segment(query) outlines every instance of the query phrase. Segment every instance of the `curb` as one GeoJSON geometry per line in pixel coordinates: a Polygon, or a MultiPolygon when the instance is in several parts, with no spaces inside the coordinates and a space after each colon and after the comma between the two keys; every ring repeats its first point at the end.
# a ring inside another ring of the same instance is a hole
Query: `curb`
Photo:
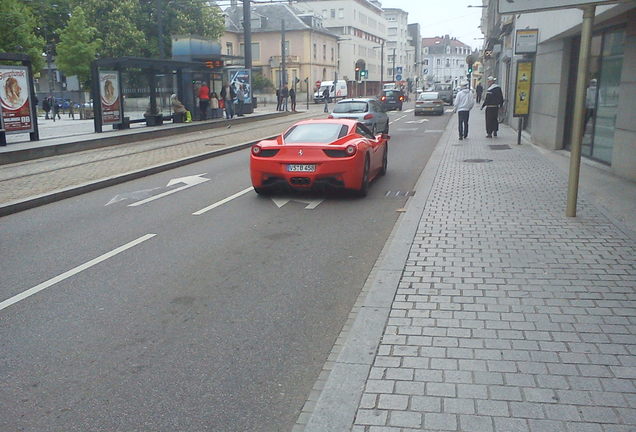
{"type": "Polygon", "coordinates": [[[291,112],[276,112],[253,116],[233,119],[229,122],[225,120],[216,120],[191,123],[176,124],[164,128],[158,127],[151,130],[129,130],[115,136],[107,136],[65,143],[4,152],[0,153],[0,165],[22,162],[31,160],[89,150],[146,140],[165,137],[211,129],[226,127],[228,123],[236,125],[272,118],[284,117],[294,113],[291,112]]]}
{"type": "Polygon", "coordinates": [[[365,284],[370,289],[362,291],[358,300],[361,306],[354,311],[355,315],[350,329],[345,327],[339,338],[346,339],[337,358],[330,366],[331,371],[304,428],[304,432],[344,432],[352,428],[359,403],[391,310],[392,304],[415,236],[425,207],[451,136],[451,132],[456,124],[456,115],[448,124],[435,149],[415,185],[416,194],[407,202],[406,211],[396,224],[365,284]]]}
{"type": "Polygon", "coordinates": [[[234,145],[193,156],[127,173],[80,185],[33,197],[22,201],[12,202],[0,206],[0,217],[8,215],[86,193],[150,175],[169,170],[190,164],[237,151],[247,148],[264,139],[271,139],[274,137],[264,137],[259,139],[234,145]]]}

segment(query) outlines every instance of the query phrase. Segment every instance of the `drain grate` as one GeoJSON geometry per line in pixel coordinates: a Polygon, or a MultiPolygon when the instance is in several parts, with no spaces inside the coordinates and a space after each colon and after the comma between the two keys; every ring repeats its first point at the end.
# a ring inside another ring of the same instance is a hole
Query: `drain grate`
{"type": "Polygon", "coordinates": [[[511,147],[507,145],[489,145],[490,149],[495,150],[504,150],[511,149],[511,147]]]}
{"type": "Polygon", "coordinates": [[[472,163],[482,163],[491,162],[494,160],[488,159],[465,159],[467,160],[463,160],[463,162],[472,163]]]}

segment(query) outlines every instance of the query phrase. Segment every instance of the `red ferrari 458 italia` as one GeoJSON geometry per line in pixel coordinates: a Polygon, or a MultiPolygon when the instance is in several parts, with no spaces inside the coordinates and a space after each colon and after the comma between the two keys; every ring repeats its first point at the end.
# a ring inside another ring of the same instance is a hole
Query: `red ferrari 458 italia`
{"type": "Polygon", "coordinates": [[[369,183],[376,177],[385,174],[387,169],[388,141],[390,137],[385,134],[373,135],[366,126],[354,120],[342,119],[302,120],[289,128],[286,132],[272,140],[264,140],[251,147],[250,166],[252,184],[257,193],[265,193],[275,189],[314,190],[341,189],[352,190],[362,197],[368,193],[369,183]]]}

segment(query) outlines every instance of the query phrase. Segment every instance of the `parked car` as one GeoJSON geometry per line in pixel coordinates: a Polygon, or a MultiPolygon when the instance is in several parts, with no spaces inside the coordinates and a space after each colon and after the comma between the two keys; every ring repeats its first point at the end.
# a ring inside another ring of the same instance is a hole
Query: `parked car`
{"type": "Polygon", "coordinates": [[[397,109],[401,111],[405,97],[402,91],[398,90],[385,90],[380,97],[381,107],[386,111],[397,109]]]}
{"type": "Polygon", "coordinates": [[[438,83],[434,85],[432,90],[439,93],[439,98],[448,104],[453,105],[453,89],[451,84],[444,84],[438,83]]]}
{"type": "Polygon", "coordinates": [[[324,103],[323,93],[325,89],[329,88],[329,102],[339,99],[348,97],[348,90],[347,85],[345,80],[337,80],[334,86],[334,81],[322,81],[318,90],[315,92],[313,97],[314,103],[324,103]]]}
{"type": "Polygon", "coordinates": [[[368,127],[374,136],[378,132],[389,133],[389,120],[388,116],[376,99],[370,98],[353,98],[351,99],[345,99],[338,102],[334,105],[333,110],[329,117],[339,119],[343,118],[356,120],[368,127]]]}
{"type": "Polygon", "coordinates": [[[385,134],[378,134],[374,136],[368,128],[355,120],[341,119],[302,120],[274,139],[261,141],[251,148],[250,161],[250,172],[252,184],[256,193],[263,194],[276,189],[290,189],[300,191],[334,189],[353,190],[357,195],[366,196],[370,183],[373,179],[386,173],[389,135],[385,134]]]}
{"type": "Polygon", "coordinates": [[[439,92],[422,92],[418,97],[415,103],[415,107],[414,114],[416,116],[421,115],[427,113],[434,113],[440,115],[444,115],[444,101],[440,97],[439,92]]]}

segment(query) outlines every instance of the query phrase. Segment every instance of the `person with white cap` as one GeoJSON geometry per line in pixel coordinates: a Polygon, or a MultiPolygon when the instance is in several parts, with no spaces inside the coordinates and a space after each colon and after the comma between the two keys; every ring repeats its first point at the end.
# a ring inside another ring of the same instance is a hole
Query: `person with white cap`
{"type": "Polygon", "coordinates": [[[499,108],[503,105],[504,101],[502,90],[496,83],[496,78],[490,75],[487,79],[487,83],[488,87],[486,93],[481,109],[487,108],[485,113],[487,138],[492,138],[493,136],[497,137],[498,127],[498,114],[499,108]]]}
{"type": "Polygon", "coordinates": [[[460,91],[458,92],[454,101],[454,111],[458,113],[458,118],[459,140],[462,140],[468,137],[468,124],[470,111],[474,105],[474,99],[472,93],[468,88],[468,84],[463,84],[460,91]]]}

